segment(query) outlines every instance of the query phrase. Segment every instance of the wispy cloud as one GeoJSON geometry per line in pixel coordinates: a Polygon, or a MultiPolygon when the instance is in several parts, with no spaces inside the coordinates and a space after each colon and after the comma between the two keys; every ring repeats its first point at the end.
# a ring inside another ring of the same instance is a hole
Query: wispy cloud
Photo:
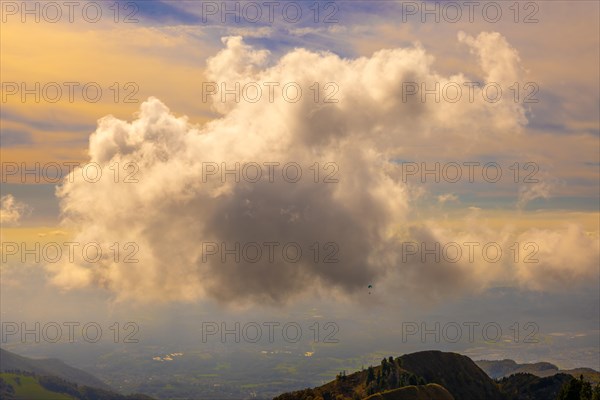
{"type": "Polygon", "coordinates": [[[0,200],[0,223],[8,225],[14,225],[18,224],[23,216],[26,215],[30,208],[24,203],[16,200],[13,195],[9,194],[1,197],[0,200]]]}

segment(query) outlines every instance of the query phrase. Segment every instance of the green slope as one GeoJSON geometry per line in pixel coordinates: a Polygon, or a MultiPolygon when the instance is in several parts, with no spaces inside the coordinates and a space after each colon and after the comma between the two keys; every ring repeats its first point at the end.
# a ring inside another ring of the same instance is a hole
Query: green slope
{"type": "Polygon", "coordinates": [[[4,383],[2,392],[0,392],[0,398],[8,400],[76,400],[75,398],[67,395],[50,391],[41,386],[36,378],[32,376],[27,376],[11,373],[0,373],[0,379],[2,379],[4,383]],[[14,389],[14,392],[5,390],[7,384],[14,389]]]}
{"type": "Polygon", "coordinates": [[[153,400],[151,397],[139,394],[125,395],[97,388],[76,384],[55,376],[42,376],[29,373],[15,372],[5,372],[0,374],[0,399],[3,400],[153,400]]]}

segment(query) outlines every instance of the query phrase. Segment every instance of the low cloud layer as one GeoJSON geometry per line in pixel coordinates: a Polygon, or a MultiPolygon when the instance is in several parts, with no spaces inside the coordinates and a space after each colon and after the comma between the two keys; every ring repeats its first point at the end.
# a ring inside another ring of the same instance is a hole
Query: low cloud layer
{"type": "MultiPolygon", "coordinates": [[[[200,127],[175,114],[157,98],[149,98],[131,123],[109,116],[102,118],[90,139],[89,159],[103,170],[102,178],[92,184],[78,171],[58,189],[64,223],[80,243],[100,243],[104,257],[94,263],[78,257],[77,262],[48,265],[54,283],[66,289],[94,285],[110,289],[121,299],[192,301],[206,296],[224,303],[280,303],[313,290],[346,295],[364,291],[365,286],[394,276],[417,293],[449,287],[464,288],[466,281],[480,288],[492,285],[499,274],[487,274],[484,266],[415,263],[398,274],[403,240],[431,240],[453,236],[430,225],[407,231],[408,217],[419,204],[399,176],[398,165],[391,161],[410,154],[411,146],[443,140],[456,159],[471,151],[481,138],[518,136],[527,122],[523,106],[512,101],[489,102],[482,100],[481,89],[475,88],[475,101],[464,95],[457,103],[422,101],[419,95],[403,99],[403,82],[422,82],[428,85],[475,81],[465,75],[442,76],[434,70],[434,57],[420,46],[378,51],[368,58],[344,59],[334,54],[295,49],[275,61],[266,50],[257,50],[245,44],[241,37],[223,38],[225,48],[207,62],[207,77],[216,82],[226,82],[228,88],[255,82],[264,90],[258,101],[234,101],[231,94],[223,104],[216,94],[214,108],[221,116],[200,127]],[[259,263],[212,255],[208,242],[231,247],[257,242],[264,253],[259,263]],[[235,182],[234,174],[220,175],[224,166],[232,170],[236,164],[262,166],[262,178],[254,182],[255,169],[235,182]],[[302,249],[302,258],[296,263],[285,262],[280,254],[285,243],[295,243],[302,249]],[[302,97],[296,102],[286,101],[281,88],[292,81],[302,89],[302,97]],[[274,262],[268,262],[264,243],[278,242],[274,262]],[[138,263],[123,263],[122,257],[133,250],[138,263]],[[116,243],[121,250],[119,263],[109,249],[116,243]],[[278,83],[270,100],[266,83],[278,83]],[[334,93],[337,102],[324,103],[324,95],[334,93]],[[284,177],[282,169],[288,163],[295,163],[284,177]],[[320,98],[315,102],[315,84],[320,88],[320,98]],[[331,255],[333,263],[322,262],[331,255]],[[271,176],[267,164],[275,168],[271,176]]],[[[486,81],[507,87],[520,80],[521,69],[517,52],[498,33],[482,33],[475,38],[460,33],[459,39],[478,61],[486,81]]],[[[575,229],[565,241],[550,233],[540,232],[538,236],[561,252],[579,252],[577,279],[590,277],[590,262],[598,257],[597,243],[590,251],[581,252],[585,235],[575,229]]],[[[527,285],[536,276],[514,268],[501,279],[527,285]]],[[[569,267],[554,261],[545,268],[560,278],[569,267]]],[[[461,235],[483,241],[479,230],[461,235]]],[[[487,233],[498,242],[498,232],[487,233]]],[[[547,287],[543,280],[535,289],[547,287]]]]}

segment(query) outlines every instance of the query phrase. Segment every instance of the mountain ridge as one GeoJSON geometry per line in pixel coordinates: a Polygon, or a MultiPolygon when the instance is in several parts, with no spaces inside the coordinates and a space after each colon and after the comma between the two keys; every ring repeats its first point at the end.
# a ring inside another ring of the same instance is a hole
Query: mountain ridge
{"type": "MultiPolygon", "coordinates": [[[[542,378],[533,374],[520,372],[498,380],[494,380],[472,360],[467,356],[456,353],[429,350],[403,355],[396,358],[391,357],[382,359],[381,365],[348,374],[340,373],[335,380],[318,387],[285,393],[278,396],[273,400],[357,400],[361,399],[382,400],[547,400],[558,399],[566,389],[583,385],[584,378],[576,379],[572,374],[554,373],[542,378]]],[[[549,363],[535,363],[537,370],[555,371],[556,366],[549,363]]],[[[499,366],[517,368],[517,363],[511,360],[499,360],[499,366]]],[[[594,389],[600,394],[600,386],[594,389]]]]}
{"type": "Polygon", "coordinates": [[[55,376],[80,385],[95,387],[106,390],[113,390],[109,385],[93,375],[83,370],[73,367],[58,359],[54,358],[46,358],[36,359],[22,356],[2,348],[0,348],[0,372],[14,371],[15,370],[43,375],[55,376]]]}

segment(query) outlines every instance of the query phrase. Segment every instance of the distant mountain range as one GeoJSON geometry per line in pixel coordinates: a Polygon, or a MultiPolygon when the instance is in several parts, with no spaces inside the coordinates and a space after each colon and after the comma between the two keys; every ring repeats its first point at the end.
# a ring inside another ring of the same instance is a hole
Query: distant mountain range
{"type": "Polygon", "coordinates": [[[518,364],[514,360],[507,359],[503,360],[496,360],[492,361],[486,360],[478,361],[474,362],[493,379],[503,378],[518,373],[528,373],[540,377],[549,377],[560,373],[567,374],[577,377],[581,375],[589,381],[596,384],[600,382],[600,373],[590,368],[578,368],[566,370],[560,370],[556,365],[545,362],[518,364]]]}

